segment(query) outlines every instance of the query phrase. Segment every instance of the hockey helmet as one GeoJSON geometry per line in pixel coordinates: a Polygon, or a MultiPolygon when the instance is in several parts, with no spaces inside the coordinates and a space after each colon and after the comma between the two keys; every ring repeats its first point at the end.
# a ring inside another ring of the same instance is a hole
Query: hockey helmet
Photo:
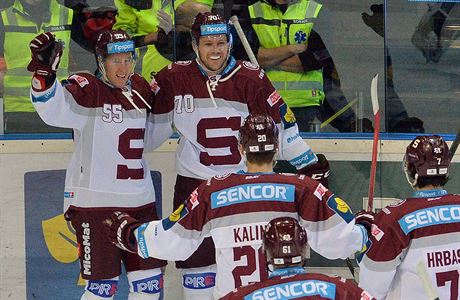
{"type": "Polygon", "coordinates": [[[247,153],[267,152],[276,152],[278,148],[278,129],[276,124],[270,116],[265,114],[260,114],[256,115],[248,115],[245,120],[239,131],[239,142],[247,153]]]}
{"type": "Polygon", "coordinates": [[[219,35],[223,34],[227,36],[227,40],[231,46],[231,36],[228,23],[224,19],[221,15],[211,12],[200,12],[195,17],[191,28],[191,32],[192,40],[198,44],[200,37],[204,36],[219,35]]]}
{"type": "MultiPolygon", "coordinates": [[[[103,80],[108,83],[110,82],[107,76],[106,68],[104,62],[107,57],[112,54],[121,53],[131,53],[133,58],[131,73],[130,78],[134,72],[136,61],[136,55],[134,42],[130,38],[126,32],[122,30],[109,30],[101,33],[98,38],[95,47],[95,52],[98,68],[103,80]]],[[[126,82],[127,84],[129,81],[129,77],[126,82]]]]}
{"type": "Polygon", "coordinates": [[[409,145],[406,149],[406,152],[403,161],[403,166],[408,182],[414,187],[417,183],[417,179],[421,177],[434,177],[432,176],[444,177],[448,177],[448,169],[450,162],[450,152],[448,146],[441,136],[435,135],[429,136],[417,136],[409,145]]]}
{"type": "Polygon", "coordinates": [[[307,236],[304,228],[300,226],[299,222],[295,219],[290,217],[280,217],[270,221],[266,227],[263,236],[263,247],[267,260],[267,264],[273,267],[280,268],[296,266],[305,266],[307,251],[307,236]]]}

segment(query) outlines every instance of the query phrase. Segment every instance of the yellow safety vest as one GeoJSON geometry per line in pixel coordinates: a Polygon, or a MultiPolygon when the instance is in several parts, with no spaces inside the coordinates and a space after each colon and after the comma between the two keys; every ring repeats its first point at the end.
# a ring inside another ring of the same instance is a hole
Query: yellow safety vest
{"type": "MultiPolygon", "coordinates": [[[[248,7],[252,25],[258,37],[261,46],[268,49],[293,44],[307,43],[315,20],[317,17],[322,6],[314,1],[304,0],[298,2],[289,6],[284,14],[277,8],[273,7],[267,3],[259,1],[253,4],[248,7]]],[[[268,70],[266,74],[280,94],[290,107],[319,106],[324,99],[322,70],[318,70],[299,73],[274,70],[268,70]]]]}
{"type": "Polygon", "coordinates": [[[16,0],[12,6],[2,11],[1,16],[3,21],[5,33],[4,40],[4,57],[7,69],[4,79],[4,108],[5,112],[34,112],[35,110],[30,100],[31,73],[27,70],[27,66],[31,60],[29,44],[38,34],[50,31],[59,39],[64,42],[65,47],[57,74],[59,78],[65,78],[69,75],[67,71],[69,59],[68,55],[70,42],[71,29],[73,14],[72,10],[61,5],[55,0],[51,0],[50,5],[50,19],[47,23],[42,23],[39,29],[35,22],[31,21],[28,15],[24,10],[22,4],[16,0]]]}
{"type": "MultiPolygon", "coordinates": [[[[124,0],[115,0],[114,3],[118,10],[118,14],[116,18],[116,22],[113,27],[115,29],[121,29],[126,31],[131,36],[142,36],[157,31],[158,29],[159,22],[156,16],[159,8],[172,15],[171,5],[172,1],[168,0],[157,1],[153,1],[153,5],[150,9],[140,10],[134,8],[126,4],[124,0]]],[[[172,62],[160,54],[154,45],[148,45],[147,50],[142,61],[142,75],[146,80],[150,82],[153,76],[166,66],[172,62]]],[[[212,7],[214,0],[199,0],[197,1],[212,7]]],[[[175,9],[176,8],[186,1],[185,0],[178,0],[174,2],[175,9]]],[[[176,45],[176,47],[180,47],[180,45],[176,45]]]]}

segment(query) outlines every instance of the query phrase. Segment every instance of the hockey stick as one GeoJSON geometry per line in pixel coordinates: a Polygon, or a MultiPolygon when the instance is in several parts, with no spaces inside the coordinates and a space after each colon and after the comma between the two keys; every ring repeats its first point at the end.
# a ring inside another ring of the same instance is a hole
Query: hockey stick
{"type": "Polygon", "coordinates": [[[372,212],[373,208],[373,204],[374,192],[375,181],[377,162],[377,157],[379,136],[380,120],[380,116],[378,100],[378,93],[377,89],[378,81],[378,74],[376,74],[372,80],[371,85],[371,95],[372,105],[374,117],[374,131],[373,140],[372,157],[370,175],[370,179],[368,197],[368,205],[367,210],[372,212]]]}
{"type": "Polygon", "coordinates": [[[234,26],[239,37],[248,56],[251,63],[255,65],[260,66],[259,65],[255,56],[244,33],[240,24],[237,16],[233,15],[230,19],[230,20],[234,26]]]}
{"type": "Polygon", "coordinates": [[[460,141],[460,127],[457,132],[456,136],[452,144],[451,144],[449,157],[451,161],[452,160],[459,145],[460,141]]]}
{"type": "Polygon", "coordinates": [[[439,295],[438,297],[437,291],[428,275],[427,270],[422,260],[417,263],[416,269],[424,290],[429,300],[439,300],[439,295]]]}

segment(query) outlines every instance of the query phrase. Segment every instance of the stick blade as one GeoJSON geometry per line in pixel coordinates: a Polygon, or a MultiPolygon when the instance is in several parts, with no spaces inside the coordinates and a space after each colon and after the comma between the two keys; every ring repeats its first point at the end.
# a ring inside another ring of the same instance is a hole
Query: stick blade
{"type": "Polygon", "coordinates": [[[371,84],[371,98],[372,102],[373,114],[376,115],[379,110],[378,95],[378,82],[379,74],[376,74],[373,78],[371,84]]]}

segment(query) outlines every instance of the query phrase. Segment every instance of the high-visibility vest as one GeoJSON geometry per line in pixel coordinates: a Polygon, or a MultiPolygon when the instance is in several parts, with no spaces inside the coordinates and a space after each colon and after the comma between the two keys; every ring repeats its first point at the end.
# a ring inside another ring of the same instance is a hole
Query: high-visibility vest
{"type": "MultiPolygon", "coordinates": [[[[273,7],[267,3],[260,1],[253,4],[248,7],[252,25],[258,37],[261,46],[268,49],[293,44],[307,43],[310,34],[316,19],[322,6],[314,1],[305,0],[301,0],[297,3],[289,5],[284,15],[278,8],[273,7]]],[[[322,70],[317,70],[299,73],[274,70],[267,70],[266,74],[285,101],[291,107],[319,106],[324,99],[322,70]]]]}
{"type": "Polygon", "coordinates": [[[5,33],[4,40],[4,57],[7,68],[3,83],[4,89],[4,112],[34,112],[35,110],[30,100],[30,90],[32,74],[26,69],[31,59],[29,44],[38,34],[46,32],[52,32],[56,37],[64,42],[65,46],[57,74],[58,78],[64,78],[68,77],[69,48],[73,15],[73,11],[70,9],[58,4],[56,0],[51,0],[49,9],[50,15],[49,21],[42,23],[39,29],[37,24],[30,19],[29,15],[25,12],[21,3],[16,0],[12,6],[2,11],[1,16],[3,21],[5,33]]]}
{"type": "MultiPolygon", "coordinates": [[[[115,29],[121,29],[126,31],[131,37],[147,35],[158,30],[159,21],[157,17],[157,12],[161,9],[171,15],[173,14],[171,6],[173,2],[169,0],[153,1],[153,5],[150,9],[140,10],[132,7],[125,3],[125,0],[113,0],[118,10],[118,14],[116,18],[116,22],[113,27],[115,29]]],[[[154,45],[148,45],[147,50],[143,57],[142,64],[142,76],[149,82],[152,80],[153,76],[166,66],[172,62],[160,54],[154,45]]],[[[196,1],[207,5],[211,8],[214,2],[213,0],[198,0],[196,1]]],[[[184,0],[178,0],[174,2],[175,10],[180,5],[186,1],[184,0]]],[[[180,45],[176,45],[176,47],[180,47],[180,45]]]]}

